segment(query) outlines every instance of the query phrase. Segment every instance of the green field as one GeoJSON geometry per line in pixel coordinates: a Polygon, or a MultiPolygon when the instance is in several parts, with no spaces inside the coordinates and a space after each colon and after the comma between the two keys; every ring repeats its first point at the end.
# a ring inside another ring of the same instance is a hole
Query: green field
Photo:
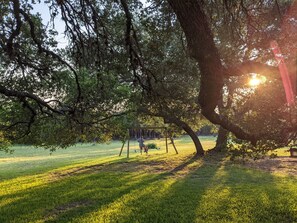
{"type": "MultiPolygon", "coordinates": [[[[19,223],[26,222],[162,222],[297,222],[297,177],[281,174],[275,174],[246,168],[230,162],[222,155],[208,155],[202,158],[193,159],[194,148],[189,138],[185,137],[175,141],[180,154],[175,154],[173,148],[169,145],[169,154],[166,154],[164,139],[156,142],[162,149],[150,151],[149,155],[141,155],[133,150],[138,148],[136,141],[130,141],[131,150],[130,159],[117,156],[122,143],[115,141],[109,144],[96,145],[88,144],[79,144],[65,150],[58,150],[52,154],[47,150],[32,148],[25,146],[14,146],[15,152],[11,154],[0,153],[0,223],[13,222],[19,223]]],[[[214,144],[214,137],[201,137],[203,144],[206,148],[212,148],[214,144]]]]}

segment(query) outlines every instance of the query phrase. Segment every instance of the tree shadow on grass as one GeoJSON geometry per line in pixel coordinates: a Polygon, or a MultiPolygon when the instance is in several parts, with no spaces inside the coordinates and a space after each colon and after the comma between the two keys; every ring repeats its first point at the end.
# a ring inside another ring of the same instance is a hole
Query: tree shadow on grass
{"type": "Polygon", "coordinates": [[[61,215],[57,218],[55,218],[55,222],[62,222],[66,215],[71,217],[71,221],[78,222],[190,222],[195,219],[195,211],[191,211],[193,206],[200,197],[203,192],[209,185],[209,181],[220,166],[222,157],[214,161],[217,165],[209,165],[209,158],[194,158],[190,157],[187,161],[172,169],[163,173],[146,175],[152,177],[147,181],[141,180],[141,182],[133,187],[128,188],[119,196],[105,204],[101,205],[97,203],[91,208],[83,212],[78,213],[74,210],[66,214],[65,216],[61,215]],[[184,171],[191,165],[197,161],[199,165],[184,171]],[[198,179],[199,183],[197,187],[195,183],[198,179]],[[179,202],[176,208],[176,201],[179,202]]]}
{"type": "Polygon", "coordinates": [[[125,218],[122,222],[133,222],[137,221],[142,222],[196,222],[196,208],[203,195],[211,185],[213,178],[221,167],[223,158],[222,156],[213,158],[206,156],[207,157],[200,158],[194,157],[170,171],[163,177],[168,178],[174,181],[168,188],[155,199],[153,198],[159,194],[150,194],[138,201],[139,208],[125,218]],[[192,165],[196,162],[200,163],[200,165],[192,165]],[[139,217],[136,213],[140,212],[142,213],[139,217]],[[141,202],[143,199],[145,202],[141,202]]]}
{"type": "Polygon", "coordinates": [[[108,206],[94,213],[88,213],[73,221],[79,221],[79,219],[88,219],[89,222],[95,222],[92,217],[96,215],[102,217],[96,220],[99,222],[103,221],[107,222],[194,222],[196,218],[196,212],[195,208],[204,193],[210,185],[211,180],[221,166],[221,158],[210,161],[208,156],[207,158],[191,158],[184,163],[167,172],[160,174],[156,181],[150,182],[150,184],[145,185],[132,192],[137,194],[137,196],[128,197],[130,195],[125,195],[112,203],[108,206]],[[188,168],[196,162],[200,164],[190,168],[188,168]]]}
{"type": "Polygon", "coordinates": [[[191,170],[183,177],[178,174],[190,165],[197,160],[191,159],[170,171],[163,178],[170,176],[172,181],[176,176],[176,180],[164,191],[144,194],[132,203],[127,203],[127,209],[134,205],[134,211],[120,218],[120,222],[297,222],[297,180],[293,178],[277,176],[256,170],[252,170],[224,163],[223,159],[213,159],[208,157],[199,160],[203,161],[202,165],[191,170]]]}
{"type": "Polygon", "coordinates": [[[144,185],[148,185],[152,182],[156,181],[156,176],[138,176],[137,174],[127,173],[97,173],[95,174],[84,174],[63,179],[40,187],[29,189],[15,193],[13,196],[4,196],[0,199],[7,199],[7,200],[16,198],[15,202],[13,201],[8,204],[1,207],[0,216],[0,222],[31,222],[39,220],[45,220],[49,222],[67,222],[76,217],[86,212],[91,212],[105,205],[107,205],[120,197],[144,185]]]}
{"type": "MultiPolygon", "coordinates": [[[[269,174],[236,167],[230,165],[225,166],[223,156],[215,157],[207,156],[203,158],[189,158],[179,165],[161,172],[152,172],[150,168],[148,172],[137,171],[144,163],[157,165],[155,161],[122,160],[112,164],[107,164],[106,170],[111,166],[111,171],[102,171],[88,172],[80,172],[39,187],[24,190],[11,195],[4,196],[0,199],[19,199],[2,206],[0,212],[0,222],[26,222],[33,221],[60,222],[200,222],[218,222],[223,221],[242,222],[277,222],[272,220],[278,220],[278,222],[296,222],[296,213],[294,216],[294,201],[297,197],[297,192],[290,198],[288,192],[283,192],[290,186],[296,184],[296,180],[292,180],[288,186],[282,179],[269,174]],[[292,206],[287,215],[282,207],[287,203],[292,206]],[[125,170],[126,164],[132,168],[125,170]],[[268,215],[274,210],[274,214],[268,215]]],[[[87,170],[93,169],[90,166],[87,170]]],[[[160,165],[164,164],[160,160],[160,165]]]]}
{"type": "Polygon", "coordinates": [[[297,222],[297,179],[292,177],[275,175],[262,171],[244,168],[242,167],[234,169],[236,168],[227,167],[225,171],[226,173],[226,181],[224,184],[225,187],[230,189],[230,195],[228,204],[226,208],[229,212],[236,209],[236,213],[233,211],[233,218],[235,219],[240,217],[243,222],[297,222]]]}
{"type": "Polygon", "coordinates": [[[211,181],[209,186],[202,196],[196,208],[196,222],[297,222],[296,202],[297,198],[297,180],[292,178],[277,176],[264,172],[245,168],[238,166],[230,165],[230,163],[220,167],[216,174],[211,181]]]}
{"type": "MultiPolygon", "coordinates": [[[[123,172],[118,171],[112,172],[101,172],[78,174],[49,183],[45,183],[40,186],[18,191],[12,194],[2,196],[1,199],[8,200],[7,204],[2,205],[0,213],[0,222],[24,222],[42,220],[49,222],[65,222],[74,221],[79,222],[85,218],[95,219],[99,220],[110,221],[125,221],[130,222],[131,219],[147,222],[152,222],[140,216],[147,216],[155,211],[159,212],[158,206],[164,205],[155,205],[161,200],[157,199],[147,199],[147,202],[143,202],[144,199],[153,197],[163,199],[165,194],[168,198],[164,198],[170,201],[170,190],[178,190],[185,180],[179,182],[180,176],[177,179],[174,175],[187,166],[183,164],[171,171],[155,173],[123,172]],[[131,206],[130,210],[126,213],[127,206],[131,206]],[[152,208],[145,209],[147,206],[156,206],[152,208]],[[97,211],[103,217],[96,216],[97,211]],[[113,213],[113,215],[108,214],[113,213]]],[[[158,220],[163,215],[159,213],[155,219],[158,220]]],[[[213,168],[213,173],[208,171],[209,177],[216,171],[213,168]]],[[[194,162],[194,159],[187,162],[188,165],[194,162]]],[[[205,182],[200,189],[208,186],[205,182]]],[[[167,207],[165,213],[169,212],[167,207]]],[[[133,160],[128,162],[133,164],[133,160]]],[[[126,162],[117,162],[120,164],[126,162]]]]}

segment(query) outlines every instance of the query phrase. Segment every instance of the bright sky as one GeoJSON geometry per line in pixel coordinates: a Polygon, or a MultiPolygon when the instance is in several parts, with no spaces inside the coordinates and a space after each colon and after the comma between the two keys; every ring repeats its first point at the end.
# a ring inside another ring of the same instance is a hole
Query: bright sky
{"type": "MultiPolygon", "coordinates": [[[[64,48],[67,44],[67,41],[64,34],[65,28],[64,22],[62,22],[61,18],[59,15],[55,18],[54,22],[56,31],[59,33],[59,34],[56,39],[58,43],[58,47],[60,48],[64,48]]],[[[37,3],[33,5],[34,7],[33,12],[36,13],[40,13],[43,20],[43,24],[47,25],[46,24],[50,21],[50,14],[48,5],[43,2],[45,1],[41,1],[41,3],[38,3],[38,1],[35,2],[37,3]]],[[[149,5],[147,2],[147,0],[139,0],[143,3],[144,7],[150,6],[149,5]]]]}
{"type": "MultiPolygon", "coordinates": [[[[58,47],[60,48],[64,48],[67,44],[67,40],[65,38],[64,33],[65,27],[64,22],[62,22],[61,18],[59,15],[55,18],[54,22],[55,26],[55,30],[59,33],[56,39],[58,43],[58,47]]],[[[43,20],[43,24],[47,25],[50,20],[50,14],[48,5],[43,2],[39,3],[37,1],[35,5],[34,3],[34,7],[33,12],[35,13],[39,13],[41,16],[43,20]]]]}

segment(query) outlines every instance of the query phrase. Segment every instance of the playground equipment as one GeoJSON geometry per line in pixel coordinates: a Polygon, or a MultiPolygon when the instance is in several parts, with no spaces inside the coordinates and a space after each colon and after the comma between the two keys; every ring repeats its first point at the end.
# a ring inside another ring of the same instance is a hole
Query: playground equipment
{"type": "MultiPolygon", "coordinates": [[[[144,127],[132,128],[127,130],[127,136],[126,140],[124,140],[120,151],[119,156],[121,156],[125,145],[127,141],[127,158],[129,158],[130,148],[130,142],[131,138],[141,138],[139,137],[144,136],[147,138],[153,139],[154,138],[161,138],[161,133],[160,133],[155,130],[163,130],[164,132],[165,139],[166,153],[168,153],[168,138],[170,141],[170,145],[171,143],[177,155],[178,153],[178,152],[173,139],[170,135],[166,127],[161,127],[152,126],[148,127],[144,127]]],[[[151,149],[149,148],[148,148],[146,149],[151,149]]]]}

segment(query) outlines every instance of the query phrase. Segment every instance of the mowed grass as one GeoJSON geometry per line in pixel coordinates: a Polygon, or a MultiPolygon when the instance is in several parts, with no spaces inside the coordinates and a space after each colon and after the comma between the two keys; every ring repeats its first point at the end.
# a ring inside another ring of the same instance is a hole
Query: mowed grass
{"type": "MultiPolygon", "coordinates": [[[[137,149],[137,142],[131,142],[131,152],[130,159],[117,156],[121,146],[121,142],[113,142],[108,145],[80,145],[64,150],[60,150],[50,155],[48,151],[24,147],[17,148],[12,156],[1,154],[0,163],[0,222],[83,222],[87,223],[94,222],[297,222],[297,178],[294,176],[275,174],[245,168],[229,162],[224,155],[208,155],[202,158],[193,159],[194,146],[188,138],[184,138],[175,141],[180,154],[175,154],[173,148],[169,144],[169,154],[165,153],[165,144],[162,140],[157,142],[162,149],[151,151],[149,155],[141,155],[133,149],[137,149]]],[[[201,140],[206,148],[212,148],[214,144],[214,137],[205,137],[201,140]]]]}

